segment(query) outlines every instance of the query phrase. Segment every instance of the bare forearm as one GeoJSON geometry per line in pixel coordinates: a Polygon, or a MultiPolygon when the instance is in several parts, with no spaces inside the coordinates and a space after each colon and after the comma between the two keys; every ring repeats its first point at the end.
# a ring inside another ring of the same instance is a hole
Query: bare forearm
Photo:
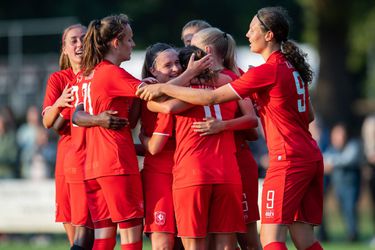
{"type": "Polygon", "coordinates": [[[162,89],[163,93],[169,96],[183,101],[189,103],[196,105],[209,105],[214,104],[214,96],[212,92],[214,92],[212,90],[198,89],[189,88],[170,85],[166,85],[162,87],[162,89]]]}
{"type": "Polygon", "coordinates": [[[60,110],[58,107],[53,105],[54,106],[52,106],[46,110],[43,116],[42,123],[43,121],[43,126],[46,128],[51,128],[53,125],[58,116],[59,116],[60,110]]]}
{"type": "Polygon", "coordinates": [[[89,114],[84,111],[76,111],[73,116],[73,123],[81,127],[90,127],[97,126],[98,122],[96,120],[96,116],[93,116],[89,114]]]}
{"type": "Polygon", "coordinates": [[[223,121],[225,130],[243,130],[257,127],[257,120],[254,120],[252,117],[248,116],[243,116],[229,120],[223,121]]]}
{"type": "Polygon", "coordinates": [[[187,86],[191,83],[190,82],[194,77],[195,76],[193,72],[187,69],[186,71],[185,71],[179,76],[167,82],[167,84],[178,86],[187,86]]]}
{"type": "Polygon", "coordinates": [[[233,100],[238,100],[239,97],[230,89],[229,85],[225,85],[219,88],[213,90],[209,89],[198,89],[182,87],[170,85],[161,85],[161,91],[167,95],[183,101],[189,103],[196,105],[211,105],[225,102],[233,100]]]}
{"type": "Polygon", "coordinates": [[[58,132],[62,129],[63,129],[63,128],[67,121],[60,115],[59,115],[55,121],[54,120],[53,126],[52,126],[55,131],[58,132]]]}

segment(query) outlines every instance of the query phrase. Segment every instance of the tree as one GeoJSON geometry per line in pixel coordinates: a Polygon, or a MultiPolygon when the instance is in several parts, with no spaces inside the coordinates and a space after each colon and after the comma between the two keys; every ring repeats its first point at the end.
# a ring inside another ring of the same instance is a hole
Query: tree
{"type": "MultiPolygon", "coordinates": [[[[313,96],[316,105],[316,109],[328,126],[332,126],[336,121],[344,121],[350,124],[360,119],[356,119],[357,113],[354,107],[355,101],[359,99],[361,95],[361,89],[365,80],[366,58],[365,56],[370,46],[370,40],[363,40],[360,30],[365,20],[374,18],[375,5],[372,0],[353,1],[347,0],[342,0],[339,4],[334,0],[298,0],[305,10],[306,15],[306,38],[316,44],[320,57],[320,65],[317,89],[313,96]]],[[[366,32],[371,33],[373,29],[366,29],[366,32]]]]}

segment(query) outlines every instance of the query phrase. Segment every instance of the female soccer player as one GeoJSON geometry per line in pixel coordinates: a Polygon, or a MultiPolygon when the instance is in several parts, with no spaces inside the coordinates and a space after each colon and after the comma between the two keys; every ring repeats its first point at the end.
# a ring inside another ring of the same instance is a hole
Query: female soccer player
{"type": "MultiPolygon", "coordinates": [[[[219,120],[214,118],[210,118],[206,121],[200,122],[195,122],[192,127],[202,135],[208,135],[220,132],[226,130],[235,130],[236,154],[237,162],[239,166],[242,181],[244,217],[247,228],[247,234],[238,234],[238,240],[242,249],[259,249],[260,246],[256,222],[259,218],[258,199],[258,167],[254,159],[245,139],[253,136],[252,140],[257,140],[257,135],[254,128],[257,126],[257,118],[250,98],[246,98],[238,102],[240,109],[237,111],[235,119],[227,120],[219,120]],[[245,131],[243,129],[250,129],[245,131]]],[[[191,43],[212,55],[213,59],[213,64],[211,68],[230,77],[231,82],[236,79],[241,75],[235,62],[235,42],[231,35],[224,32],[216,28],[206,28],[193,35],[191,43]]]]}
{"type": "MultiPolygon", "coordinates": [[[[288,228],[296,248],[312,250],[323,249],[314,236],[313,226],[320,224],[322,215],[323,192],[322,187],[323,170],[322,155],[308,130],[308,125],[313,119],[313,113],[310,103],[308,91],[308,84],[312,79],[312,72],[306,61],[305,56],[295,44],[288,39],[289,27],[287,15],[283,9],[278,7],[267,7],[259,10],[252,20],[247,34],[252,52],[261,54],[267,63],[250,69],[241,77],[231,83],[214,90],[193,89],[164,84],[150,85],[139,90],[137,94],[144,99],[149,100],[164,94],[198,105],[214,104],[245,97],[251,94],[255,94],[255,99],[259,107],[259,113],[266,136],[270,159],[270,165],[264,183],[262,197],[262,217],[261,240],[265,250],[286,249],[286,235],[288,228]]],[[[180,81],[177,78],[171,81],[180,81]]]]}
{"type": "MultiPolygon", "coordinates": [[[[209,136],[202,136],[194,131],[191,127],[194,122],[201,121],[205,118],[212,117],[225,120],[232,119],[237,108],[237,102],[229,102],[221,105],[209,106],[195,106],[176,100],[168,100],[161,103],[152,102],[149,107],[156,111],[174,113],[176,140],[175,165],[173,169],[173,197],[177,224],[178,234],[182,239],[183,244],[186,249],[202,249],[206,248],[208,236],[212,236],[209,243],[217,249],[234,249],[236,241],[235,232],[245,232],[242,210],[241,182],[235,156],[235,147],[232,131],[225,131],[209,136]]],[[[212,88],[223,79],[210,71],[203,71],[190,87],[195,88],[212,88]]],[[[180,50],[179,54],[181,65],[186,65],[191,53],[195,53],[196,57],[200,57],[205,53],[195,47],[190,46],[180,50]]],[[[165,123],[174,125],[171,119],[165,123]]],[[[227,76],[224,81],[229,81],[227,76]]]]}
{"type": "MultiPolygon", "coordinates": [[[[85,173],[85,183],[88,194],[88,202],[95,228],[95,236],[94,249],[111,249],[115,246],[117,225],[119,225],[122,249],[142,249],[142,231],[143,205],[142,188],[134,146],[129,127],[114,131],[96,127],[89,127],[86,134],[87,146],[85,173]]],[[[91,114],[95,115],[107,110],[117,110],[119,117],[128,118],[129,105],[137,89],[143,83],[118,66],[121,62],[129,60],[134,46],[133,33],[126,15],[121,14],[106,17],[100,20],[95,20],[91,22],[84,40],[84,50],[82,62],[82,67],[84,68],[83,77],[79,79],[78,83],[86,84],[88,94],[85,101],[86,109],[91,114]]],[[[189,81],[201,67],[205,67],[211,62],[207,58],[196,64],[196,68],[182,75],[184,83],[189,81]]]]}
{"type": "MultiPolygon", "coordinates": [[[[73,80],[80,69],[80,65],[82,58],[82,53],[83,49],[82,45],[83,37],[86,32],[86,28],[80,24],[76,24],[66,28],[63,33],[62,38],[62,46],[59,63],[61,70],[52,74],[48,80],[44,99],[42,117],[43,115],[43,124],[46,128],[50,128],[58,116],[62,108],[67,107],[72,107],[71,103],[72,99],[71,88],[68,87],[68,83],[73,80]]],[[[61,131],[57,151],[55,172],[56,212],[56,222],[63,222],[70,244],[73,245],[74,237],[74,228],[71,223],[71,209],[69,199],[67,183],[65,178],[63,164],[64,166],[64,158],[70,146],[70,136],[69,129],[61,131]]]]}
{"type": "Polygon", "coordinates": [[[203,20],[192,20],[187,23],[186,23],[182,29],[181,38],[181,39],[186,47],[187,46],[191,44],[191,40],[194,34],[203,29],[211,27],[211,25],[207,22],[203,20]]]}
{"type": "MultiPolygon", "coordinates": [[[[168,128],[163,121],[162,115],[148,110],[146,102],[142,101],[141,118],[141,133],[140,138],[146,149],[142,174],[145,205],[145,221],[144,232],[150,236],[152,247],[154,249],[173,249],[176,235],[176,227],[174,213],[172,194],[172,183],[173,179],[172,172],[172,168],[174,164],[173,156],[176,147],[174,135],[168,128]],[[153,142],[162,139],[163,145],[156,144],[153,142]]],[[[178,53],[172,46],[162,43],[156,43],[147,48],[142,71],[142,78],[153,77],[160,82],[165,82],[180,75],[181,71],[181,66],[179,62],[178,53]]]]}

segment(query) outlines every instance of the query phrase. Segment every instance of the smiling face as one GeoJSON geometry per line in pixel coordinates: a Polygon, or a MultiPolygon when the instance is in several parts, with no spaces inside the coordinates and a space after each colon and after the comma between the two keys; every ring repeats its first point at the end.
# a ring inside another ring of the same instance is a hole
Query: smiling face
{"type": "Polygon", "coordinates": [[[83,53],[83,39],[85,35],[86,31],[83,27],[75,27],[77,28],[73,28],[66,33],[63,43],[63,54],[67,56],[68,57],[71,64],[72,65],[80,65],[82,59],[83,53]]]}
{"type": "Polygon", "coordinates": [[[248,38],[250,45],[250,50],[255,53],[259,53],[261,54],[263,50],[267,47],[266,34],[270,31],[265,32],[262,28],[262,26],[257,16],[254,16],[254,17],[250,23],[248,32],[246,33],[246,37],[248,38]]]}
{"type": "Polygon", "coordinates": [[[159,53],[155,59],[153,65],[150,70],[151,74],[160,82],[166,82],[176,77],[180,74],[182,70],[178,56],[178,53],[173,49],[168,49],[159,53]]]}

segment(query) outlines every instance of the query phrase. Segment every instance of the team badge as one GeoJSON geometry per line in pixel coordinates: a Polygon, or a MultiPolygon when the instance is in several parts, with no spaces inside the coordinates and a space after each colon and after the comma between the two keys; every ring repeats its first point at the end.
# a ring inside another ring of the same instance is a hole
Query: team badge
{"type": "Polygon", "coordinates": [[[166,213],[161,211],[158,211],[154,213],[155,220],[155,224],[160,225],[160,226],[165,224],[166,220],[166,213]]]}

